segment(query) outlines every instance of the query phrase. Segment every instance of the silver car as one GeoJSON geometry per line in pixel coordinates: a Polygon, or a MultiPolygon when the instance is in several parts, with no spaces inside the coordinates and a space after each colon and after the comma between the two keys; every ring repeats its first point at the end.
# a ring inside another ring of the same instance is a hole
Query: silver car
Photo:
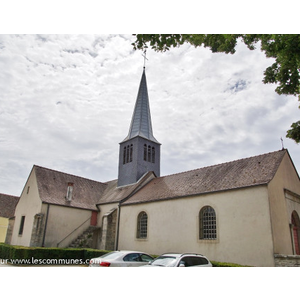
{"type": "Polygon", "coordinates": [[[158,257],[154,260],[149,263],[146,267],[212,267],[212,265],[210,261],[204,256],[200,254],[192,253],[185,253],[181,254],[175,253],[165,253],[158,257]]]}
{"type": "Polygon", "coordinates": [[[99,257],[90,259],[89,267],[137,267],[141,266],[146,265],[153,260],[153,257],[152,257],[148,254],[142,252],[136,251],[113,251],[99,257]]]}

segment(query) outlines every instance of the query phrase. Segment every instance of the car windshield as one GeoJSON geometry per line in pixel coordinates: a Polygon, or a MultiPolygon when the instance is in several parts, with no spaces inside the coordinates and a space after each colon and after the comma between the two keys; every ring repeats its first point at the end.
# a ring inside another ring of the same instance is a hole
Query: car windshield
{"type": "Polygon", "coordinates": [[[111,252],[106,254],[105,254],[99,257],[99,258],[103,259],[102,258],[110,259],[114,259],[117,258],[123,254],[120,252],[111,252]]]}
{"type": "Polygon", "coordinates": [[[174,265],[176,261],[176,257],[174,256],[160,256],[150,263],[150,265],[159,266],[170,267],[174,265]]]}

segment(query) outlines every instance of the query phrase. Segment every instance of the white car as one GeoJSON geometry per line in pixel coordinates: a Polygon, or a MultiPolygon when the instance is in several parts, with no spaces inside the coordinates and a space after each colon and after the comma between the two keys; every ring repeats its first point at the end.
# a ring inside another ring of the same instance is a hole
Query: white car
{"type": "Polygon", "coordinates": [[[167,254],[163,254],[152,261],[147,265],[144,267],[212,267],[212,265],[210,261],[204,256],[200,254],[190,253],[185,253],[181,254],[175,253],[165,253],[167,254]]]}
{"type": "Polygon", "coordinates": [[[152,257],[148,254],[142,252],[136,251],[113,251],[96,258],[93,258],[90,260],[89,267],[137,267],[141,266],[146,265],[153,260],[153,257],[152,257]]]}

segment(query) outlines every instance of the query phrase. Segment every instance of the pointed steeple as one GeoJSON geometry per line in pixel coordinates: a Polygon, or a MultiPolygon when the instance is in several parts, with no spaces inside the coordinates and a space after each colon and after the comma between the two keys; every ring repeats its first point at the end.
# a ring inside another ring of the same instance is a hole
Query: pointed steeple
{"type": "Polygon", "coordinates": [[[148,94],[146,77],[145,72],[145,66],[144,68],[139,88],[135,106],[128,135],[123,141],[123,142],[133,138],[134,137],[139,136],[154,142],[158,143],[158,142],[153,135],[151,118],[149,102],[148,94]]]}
{"type": "Polygon", "coordinates": [[[147,87],[145,71],[145,67],[144,67],[134,110],[128,135],[120,144],[119,159],[118,186],[122,186],[135,183],[145,174],[148,172],[153,172],[156,176],[160,177],[160,148],[161,144],[155,139],[153,135],[147,87]]]}

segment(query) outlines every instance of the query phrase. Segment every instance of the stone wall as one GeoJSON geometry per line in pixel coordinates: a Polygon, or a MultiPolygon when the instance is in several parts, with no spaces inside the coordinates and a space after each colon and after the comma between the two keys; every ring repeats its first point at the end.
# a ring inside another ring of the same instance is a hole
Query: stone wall
{"type": "Polygon", "coordinates": [[[106,250],[114,250],[115,248],[116,229],[117,219],[117,210],[118,209],[114,208],[112,210],[106,213],[103,217],[102,221],[102,225],[99,242],[99,249],[106,250]]]}
{"type": "Polygon", "coordinates": [[[114,210],[113,213],[108,216],[108,223],[106,241],[106,250],[114,250],[115,244],[116,231],[117,215],[117,210],[114,210]]]}
{"type": "Polygon", "coordinates": [[[34,216],[34,220],[32,230],[32,232],[30,244],[31,247],[40,247],[42,246],[44,230],[45,226],[44,214],[43,213],[39,213],[34,216]]]}
{"type": "Polygon", "coordinates": [[[13,231],[15,221],[15,217],[11,217],[9,220],[6,236],[5,243],[7,244],[11,244],[12,233],[13,231]]]}
{"type": "Polygon", "coordinates": [[[274,254],[275,262],[275,267],[300,267],[300,255],[288,255],[276,254],[275,256],[274,254]]]}

